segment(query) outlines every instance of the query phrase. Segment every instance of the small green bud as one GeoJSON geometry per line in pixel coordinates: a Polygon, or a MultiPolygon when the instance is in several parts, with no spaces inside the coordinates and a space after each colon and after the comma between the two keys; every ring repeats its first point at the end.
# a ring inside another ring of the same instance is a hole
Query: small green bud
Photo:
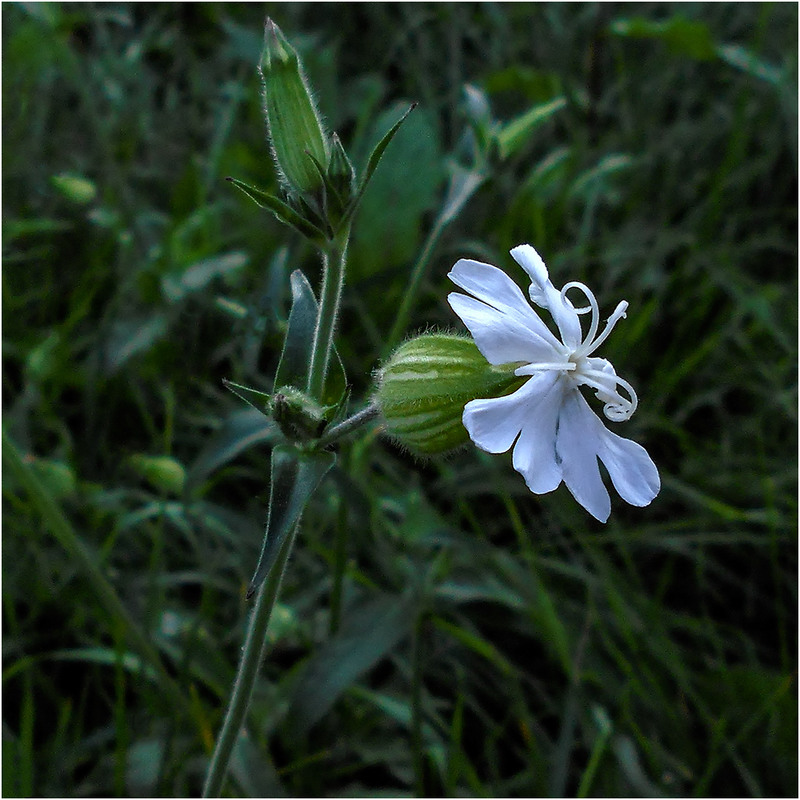
{"type": "Polygon", "coordinates": [[[389,434],[414,453],[432,455],[453,449],[468,441],[468,434],[462,423],[462,415],[465,404],[473,399],[503,396],[518,388],[527,379],[514,376],[515,364],[496,366],[490,364],[470,338],[446,334],[426,334],[406,342],[398,348],[379,372],[375,401],[380,408],[389,434]]]}
{"type": "Polygon", "coordinates": [[[291,440],[303,442],[319,438],[327,424],[324,408],[304,393],[292,387],[283,387],[270,398],[269,407],[273,417],[283,433],[291,440]]]}
{"type": "Polygon", "coordinates": [[[56,189],[66,198],[74,203],[84,205],[93,201],[98,193],[95,184],[83,176],[72,173],[61,173],[52,177],[51,180],[56,189]]]}
{"type": "Polygon", "coordinates": [[[339,139],[338,134],[334,133],[332,139],[331,157],[327,175],[331,185],[338,194],[344,206],[348,205],[354,193],[356,186],[356,173],[350,160],[339,139]]]}
{"type": "Polygon", "coordinates": [[[265,110],[270,140],[278,170],[290,188],[302,193],[318,189],[322,183],[322,177],[309,155],[316,159],[324,169],[328,163],[328,144],[297,53],[274,22],[268,18],[265,29],[265,38],[260,67],[265,90],[265,110]]]}
{"type": "Polygon", "coordinates": [[[185,469],[182,464],[172,457],[164,455],[158,456],[153,456],[141,453],[135,453],[130,456],[129,463],[134,470],[157,490],[177,495],[183,492],[186,475],[185,469]]]}

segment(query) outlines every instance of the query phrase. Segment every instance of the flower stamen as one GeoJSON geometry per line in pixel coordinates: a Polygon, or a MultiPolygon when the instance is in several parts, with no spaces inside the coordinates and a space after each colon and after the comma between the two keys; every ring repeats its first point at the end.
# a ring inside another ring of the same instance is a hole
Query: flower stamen
{"type": "Polygon", "coordinates": [[[562,302],[567,303],[566,292],[572,288],[577,288],[583,293],[589,303],[588,306],[574,309],[577,314],[583,314],[591,312],[592,316],[588,332],[580,344],[573,353],[572,357],[577,360],[594,352],[606,339],[618,321],[626,316],[626,312],[628,305],[627,301],[621,301],[607,321],[606,327],[598,337],[597,332],[599,325],[599,306],[593,293],[586,285],[580,282],[574,281],[566,284],[561,291],[562,302]]]}
{"type": "Polygon", "coordinates": [[[608,419],[616,422],[628,420],[634,413],[638,405],[638,398],[631,384],[619,376],[598,370],[590,369],[579,371],[580,383],[594,388],[599,399],[604,402],[603,412],[608,419]],[[628,394],[630,399],[623,397],[617,389],[618,385],[628,394]]]}
{"type": "Polygon", "coordinates": [[[576,369],[576,364],[573,362],[560,362],[546,363],[531,363],[517,368],[514,373],[517,376],[533,375],[540,371],[548,370],[559,371],[572,371],[576,369]]]}
{"type": "Polygon", "coordinates": [[[626,312],[628,305],[628,301],[620,301],[615,310],[606,322],[606,326],[602,333],[594,339],[589,341],[587,348],[581,355],[589,355],[597,349],[606,339],[616,324],[619,320],[626,317],[626,312]]]}
{"type": "Polygon", "coordinates": [[[589,330],[579,346],[573,353],[574,357],[579,357],[585,354],[587,348],[592,342],[597,332],[599,321],[599,307],[595,297],[591,290],[584,284],[580,282],[575,281],[565,284],[561,291],[561,296],[562,300],[565,304],[569,302],[566,296],[567,291],[572,288],[577,288],[582,292],[590,305],[574,309],[577,314],[591,313],[592,315],[589,330]]]}

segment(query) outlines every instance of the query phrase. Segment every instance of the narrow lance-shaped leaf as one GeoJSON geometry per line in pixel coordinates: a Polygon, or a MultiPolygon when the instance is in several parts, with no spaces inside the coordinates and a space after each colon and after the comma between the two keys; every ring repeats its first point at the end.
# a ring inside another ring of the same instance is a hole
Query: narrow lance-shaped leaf
{"type": "Polygon", "coordinates": [[[373,150],[370,156],[364,173],[359,184],[354,197],[345,216],[345,220],[351,218],[355,211],[377,166],[381,159],[384,152],[399,128],[417,104],[415,101],[409,108],[403,116],[395,123],[378,143],[373,150]]]}
{"type": "Polygon", "coordinates": [[[249,448],[259,444],[268,443],[278,438],[280,434],[275,423],[264,417],[264,411],[259,409],[257,414],[255,410],[242,408],[233,412],[210,438],[186,473],[185,490],[189,495],[200,487],[205,480],[216,470],[249,448]]]}
{"type": "Polygon", "coordinates": [[[266,416],[271,418],[268,405],[271,398],[270,394],[223,379],[223,383],[227,389],[231,391],[251,406],[266,416]]]}
{"type": "Polygon", "coordinates": [[[313,241],[324,241],[326,237],[324,232],[304,218],[288,205],[277,197],[231,177],[225,178],[252,199],[260,206],[269,210],[281,221],[291,226],[313,241]]]}
{"type": "Polygon", "coordinates": [[[312,288],[302,271],[294,270],[290,277],[292,304],[283,349],[274,379],[275,390],[284,386],[301,387],[305,385],[314,333],[317,324],[318,306],[312,288]]]}
{"type": "Polygon", "coordinates": [[[277,446],[272,450],[271,468],[270,505],[263,546],[255,573],[245,596],[250,599],[269,574],[282,545],[292,528],[298,521],[309,499],[325,475],[335,463],[335,454],[327,452],[304,453],[284,446],[277,446]]]}
{"type": "Polygon", "coordinates": [[[503,125],[497,133],[497,141],[501,159],[505,159],[512,155],[529,140],[533,132],[540,126],[567,105],[566,99],[562,96],[558,96],[550,101],[536,105],[518,117],[503,125]]]}
{"type": "Polygon", "coordinates": [[[293,688],[287,717],[292,735],[302,738],[329,711],[339,697],[365,673],[395,648],[397,644],[410,634],[418,613],[419,598],[411,591],[401,595],[379,594],[350,612],[342,630],[317,651],[304,667],[293,688]]]}
{"type": "Polygon", "coordinates": [[[460,212],[470,198],[486,179],[486,174],[475,170],[468,170],[456,163],[453,170],[445,199],[437,223],[444,226],[450,223],[460,212]]]}
{"type": "Polygon", "coordinates": [[[325,189],[328,206],[332,200],[342,206],[342,200],[338,191],[333,185],[325,167],[309,152],[307,155],[319,175],[325,189]]]}
{"type": "MultiPolygon", "coordinates": [[[[276,390],[286,386],[304,387],[309,367],[318,315],[318,304],[308,280],[300,270],[295,270],[290,277],[290,281],[293,300],[283,349],[276,373],[274,385],[276,390]]],[[[341,360],[334,348],[335,356],[326,383],[326,390],[323,397],[323,403],[328,404],[335,403],[341,398],[346,386],[346,377],[341,360]]]]}

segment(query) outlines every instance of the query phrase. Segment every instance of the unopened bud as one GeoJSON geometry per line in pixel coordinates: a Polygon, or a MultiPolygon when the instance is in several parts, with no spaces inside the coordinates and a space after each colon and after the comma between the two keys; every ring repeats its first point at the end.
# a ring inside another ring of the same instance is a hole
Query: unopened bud
{"type": "Polygon", "coordinates": [[[318,113],[309,90],[298,54],[272,20],[267,19],[264,46],[260,65],[265,91],[265,109],[269,135],[277,167],[291,188],[300,192],[312,191],[322,185],[322,178],[313,158],[325,169],[328,163],[328,145],[318,113]]]}
{"type": "Polygon", "coordinates": [[[470,338],[446,334],[426,334],[406,342],[398,348],[379,372],[375,401],[380,408],[389,434],[412,452],[431,455],[454,449],[468,440],[468,434],[462,423],[462,415],[465,404],[473,399],[502,396],[517,388],[525,381],[514,375],[515,364],[496,366],[490,364],[470,338]]]}
{"type": "Polygon", "coordinates": [[[345,207],[350,201],[356,188],[356,173],[338,136],[335,132],[332,138],[330,162],[327,175],[331,185],[338,194],[345,207]]]}
{"type": "Polygon", "coordinates": [[[286,437],[292,441],[305,442],[319,437],[327,424],[322,407],[304,393],[292,387],[283,387],[271,397],[269,406],[274,419],[286,437]]]}

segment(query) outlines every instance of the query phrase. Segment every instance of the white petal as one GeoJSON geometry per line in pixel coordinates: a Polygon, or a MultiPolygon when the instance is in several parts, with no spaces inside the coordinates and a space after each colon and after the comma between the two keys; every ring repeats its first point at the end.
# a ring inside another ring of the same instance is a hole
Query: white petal
{"type": "Polygon", "coordinates": [[[508,315],[472,297],[454,292],[448,295],[448,303],[469,330],[481,352],[491,364],[499,365],[515,362],[538,362],[558,360],[564,360],[565,356],[558,354],[550,344],[535,336],[528,327],[515,316],[508,315]]]}
{"type": "Polygon", "coordinates": [[[579,345],[583,336],[579,317],[572,304],[566,297],[562,298],[560,291],[555,288],[551,281],[546,267],[541,257],[531,245],[525,244],[513,248],[510,252],[512,256],[528,274],[533,282],[528,292],[533,302],[549,310],[559,329],[564,343],[573,349],[579,345]]]}
{"type": "Polygon", "coordinates": [[[554,490],[562,482],[562,469],[556,455],[556,428],[565,389],[564,377],[553,371],[539,373],[530,379],[529,384],[536,382],[538,388],[535,395],[531,395],[521,433],[514,448],[513,457],[513,467],[522,474],[529,489],[536,494],[543,494],[554,490]]]}
{"type": "Polygon", "coordinates": [[[454,283],[494,310],[500,313],[502,317],[515,324],[516,329],[529,331],[529,338],[534,344],[535,354],[530,360],[537,360],[543,355],[552,360],[556,351],[560,352],[564,349],[531,306],[518,286],[501,270],[491,265],[461,258],[454,266],[448,275],[454,283]]]}
{"type": "Polygon", "coordinates": [[[535,380],[531,379],[513,393],[499,398],[480,399],[471,401],[466,404],[462,417],[462,421],[473,442],[486,452],[495,453],[506,452],[513,444],[523,427],[532,397],[536,395],[540,388],[535,380]]]}
{"type": "Polygon", "coordinates": [[[460,259],[448,273],[448,277],[463,290],[495,308],[516,311],[522,316],[535,315],[519,286],[502,270],[489,264],[468,259],[460,259]]]}
{"type": "Polygon", "coordinates": [[[660,480],[657,468],[645,449],[637,443],[614,434],[603,426],[605,433],[601,441],[602,446],[598,454],[608,471],[615,488],[622,498],[631,505],[642,507],[648,505],[660,491],[660,480]]]}
{"type": "Polygon", "coordinates": [[[606,522],[610,514],[610,498],[601,478],[597,457],[597,453],[601,446],[601,441],[597,426],[606,430],[579,392],[575,389],[565,394],[559,419],[556,443],[556,450],[561,462],[564,482],[577,501],[599,521],[606,522]]]}

